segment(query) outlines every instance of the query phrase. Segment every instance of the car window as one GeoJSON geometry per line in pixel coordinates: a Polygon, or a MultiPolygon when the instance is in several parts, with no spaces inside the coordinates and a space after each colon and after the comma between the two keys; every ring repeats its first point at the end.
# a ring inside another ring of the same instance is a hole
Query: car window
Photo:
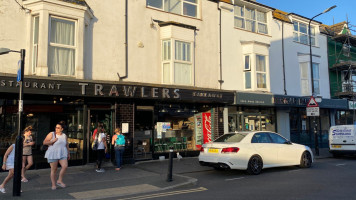
{"type": "Polygon", "coordinates": [[[225,134],[215,140],[214,142],[239,142],[247,135],[245,134],[237,133],[235,134],[225,134]]]}
{"type": "Polygon", "coordinates": [[[252,143],[270,143],[272,142],[270,138],[267,133],[255,133],[255,134],[252,139],[251,142],[252,143]]]}
{"type": "Polygon", "coordinates": [[[273,133],[269,133],[269,134],[272,139],[273,143],[284,144],[288,141],[284,138],[278,135],[273,133]]]}

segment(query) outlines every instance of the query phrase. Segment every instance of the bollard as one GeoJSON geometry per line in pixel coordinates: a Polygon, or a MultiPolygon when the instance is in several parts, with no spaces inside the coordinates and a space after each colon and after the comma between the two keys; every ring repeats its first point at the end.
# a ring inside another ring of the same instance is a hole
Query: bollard
{"type": "Polygon", "coordinates": [[[167,182],[171,182],[173,180],[172,178],[173,162],[173,149],[174,148],[170,147],[169,154],[169,162],[168,169],[167,178],[167,182]]]}

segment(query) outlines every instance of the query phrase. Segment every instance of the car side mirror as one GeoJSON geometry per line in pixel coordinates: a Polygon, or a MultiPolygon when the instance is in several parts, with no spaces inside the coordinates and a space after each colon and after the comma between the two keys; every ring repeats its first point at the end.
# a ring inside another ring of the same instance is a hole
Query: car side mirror
{"type": "Polygon", "coordinates": [[[289,145],[293,143],[291,141],[287,141],[283,144],[289,144],[289,145]]]}

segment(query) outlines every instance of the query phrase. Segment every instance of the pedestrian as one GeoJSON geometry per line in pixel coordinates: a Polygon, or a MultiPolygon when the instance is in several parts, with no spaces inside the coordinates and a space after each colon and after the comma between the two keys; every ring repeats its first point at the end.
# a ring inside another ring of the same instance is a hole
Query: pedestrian
{"type": "Polygon", "coordinates": [[[98,122],[97,128],[94,129],[92,137],[93,139],[94,140],[98,131],[98,127],[101,126],[102,127],[102,131],[105,132],[105,130],[102,122],[98,122]]]}
{"type": "Polygon", "coordinates": [[[9,170],[7,177],[4,180],[0,186],[0,192],[2,193],[6,193],[5,189],[5,185],[13,178],[14,174],[14,166],[15,148],[15,144],[13,144],[9,146],[4,155],[2,169],[5,170],[9,170]]]}
{"type": "Polygon", "coordinates": [[[121,134],[121,130],[120,128],[116,128],[115,130],[115,134],[112,138],[112,145],[114,145],[115,153],[116,162],[117,166],[115,169],[115,170],[119,171],[121,167],[123,162],[123,155],[125,148],[125,136],[121,134]]]}
{"type": "Polygon", "coordinates": [[[33,165],[32,146],[36,143],[33,141],[32,134],[32,126],[29,126],[24,129],[24,133],[23,139],[24,137],[23,144],[23,150],[22,165],[22,169],[21,174],[22,178],[21,181],[24,182],[28,182],[28,180],[25,175],[26,170],[27,170],[33,165]],[[27,166],[26,164],[27,161],[27,166]]]}
{"type": "Polygon", "coordinates": [[[63,126],[61,123],[57,123],[55,128],[55,132],[52,132],[48,133],[48,134],[43,142],[44,145],[48,145],[49,146],[45,154],[45,158],[47,158],[49,165],[50,163],[51,171],[50,175],[52,186],[52,190],[55,190],[57,185],[58,186],[64,188],[67,186],[63,183],[63,177],[68,166],[68,161],[70,158],[69,147],[66,134],[63,133],[63,126]],[[61,166],[61,170],[60,170],[58,178],[56,182],[56,177],[58,165],[58,162],[61,166]]]}
{"type": "Polygon", "coordinates": [[[96,172],[105,172],[105,170],[101,168],[102,161],[105,156],[105,153],[107,153],[107,148],[106,135],[104,132],[103,126],[98,126],[97,131],[97,135],[96,133],[95,140],[99,141],[98,142],[97,150],[97,167],[96,172]]]}

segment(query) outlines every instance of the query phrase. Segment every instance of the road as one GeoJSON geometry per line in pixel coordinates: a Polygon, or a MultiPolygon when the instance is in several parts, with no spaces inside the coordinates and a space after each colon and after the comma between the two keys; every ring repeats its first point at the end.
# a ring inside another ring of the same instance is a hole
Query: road
{"type": "Polygon", "coordinates": [[[313,200],[319,200],[331,199],[335,200],[348,199],[356,199],[355,185],[356,181],[356,158],[327,158],[317,160],[310,169],[302,169],[298,167],[288,167],[269,169],[264,170],[260,175],[248,175],[243,171],[234,170],[224,171],[219,171],[213,170],[197,172],[188,172],[180,175],[192,177],[198,179],[197,185],[193,185],[157,193],[142,194],[137,196],[132,196],[120,197],[119,199],[135,200],[142,199],[146,199],[195,200],[218,199],[265,200],[271,199],[275,200],[279,199],[288,200],[302,199],[313,200]]]}

